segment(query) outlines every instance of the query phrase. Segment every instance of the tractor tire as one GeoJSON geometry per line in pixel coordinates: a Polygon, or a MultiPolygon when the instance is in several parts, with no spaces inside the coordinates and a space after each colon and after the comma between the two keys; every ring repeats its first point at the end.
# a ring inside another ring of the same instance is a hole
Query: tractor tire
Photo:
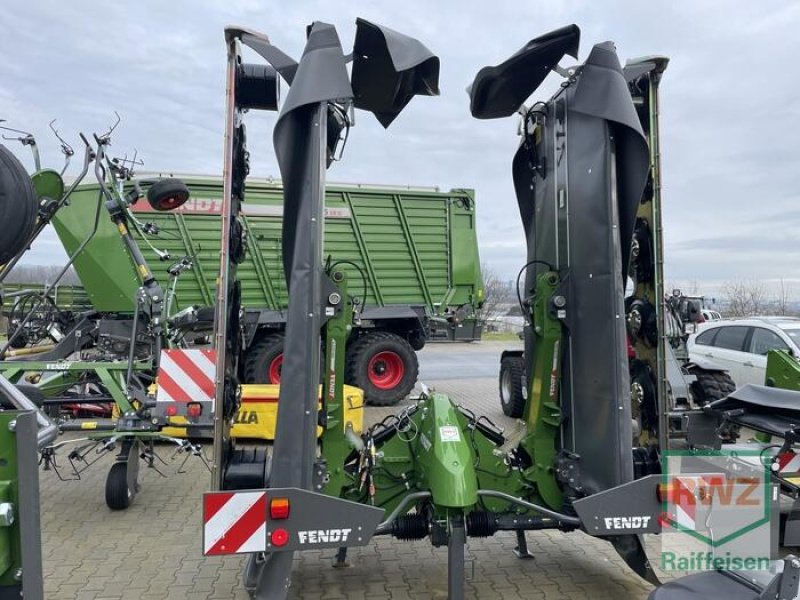
{"type": "Polygon", "coordinates": [[[724,398],[735,390],[736,386],[728,373],[723,371],[708,371],[699,369],[692,372],[696,377],[696,381],[692,382],[690,386],[690,391],[696,403],[702,406],[714,401],[724,398]]]}
{"type": "Polygon", "coordinates": [[[123,510],[129,507],[136,492],[129,488],[127,474],[127,462],[115,462],[112,466],[107,476],[105,492],[107,506],[112,510],[123,510]]]}
{"type": "Polygon", "coordinates": [[[499,392],[503,413],[507,416],[513,418],[520,418],[523,416],[526,403],[525,392],[525,386],[526,380],[525,376],[524,359],[522,356],[507,356],[502,359],[501,364],[499,380],[499,392]]]}
{"type": "Polygon", "coordinates": [[[0,239],[0,265],[5,264],[24,250],[32,234],[36,223],[38,211],[38,200],[30,177],[21,163],[8,149],[0,144],[0,222],[4,227],[4,232],[0,239]]]}
{"type": "Polygon", "coordinates": [[[363,390],[366,403],[375,406],[394,406],[409,394],[417,380],[419,369],[417,356],[409,342],[398,335],[390,332],[375,331],[363,334],[348,348],[346,356],[346,368],[345,381],[363,390]]]}
{"type": "Polygon", "coordinates": [[[258,340],[246,351],[243,374],[245,383],[252,383],[279,384],[283,359],[284,333],[274,333],[258,340]]]}

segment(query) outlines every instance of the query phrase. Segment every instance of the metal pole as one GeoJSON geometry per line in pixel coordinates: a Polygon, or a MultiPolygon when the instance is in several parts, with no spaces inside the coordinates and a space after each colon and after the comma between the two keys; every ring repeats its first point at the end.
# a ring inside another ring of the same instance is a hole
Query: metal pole
{"type": "Polygon", "coordinates": [[[37,447],[41,449],[55,440],[58,434],[58,427],[48,417],[44,415],[32,401],[15,386],[8,381],[5,377],[0,376],[0,392],[4,393],[18,410],[33,411],[38,426],[37,439],[37,447]]]}
{"type": "Polygon", "coordinates": [[[464,564],[466,537],[464,520],[462,514],[457,514],[450,517],[449,521],[450,529],[448,543],[448,600],[463,600],[464,596],[464,586],[465,566],[464,564]]]}
{"type": "Polygon", "coordinates": [[[37,434],[37,413],[28,412],[20,414],[16,419],[16,431],[19,514],[19,522],[21,546],[23,596],[27,600],[39,600],[44,598],[43,587],[39,484],[38,473],[37,434]]]}
{"type": "Polygon", "coordinates": [[[214,343],[216,356],[214,426],[212,474],[211,490],[219,490],[222,486],[222,470],[229,433],[223,409],[225,393],[226,345],[228,322],[228,302],[230,266],[230,238],[232,214],[233,140],[235,125],[235,72],[238,53],[238,40],[231,37],[228,41],[227,60],[226,113],[223,170],[223,194],[221,212],[221,241],[219,279],[217,285],[214,343]]]}

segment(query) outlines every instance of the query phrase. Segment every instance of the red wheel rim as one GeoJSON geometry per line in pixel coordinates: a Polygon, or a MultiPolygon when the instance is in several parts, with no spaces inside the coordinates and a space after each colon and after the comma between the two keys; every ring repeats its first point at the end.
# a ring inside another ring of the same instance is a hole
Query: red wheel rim
{"type": "Polygon", "coordinates": [[[272,360],[269,366],[268,370],[268,374],[270,382],[274,384],[280,383],[281,375],[281,371],[283,359],[282,352],[272,360]]]}
{"type": "Polygon", "coordinates": [[[400,356],[396,353],[392,351],[383,351],[374,355],[370,360],[368,364],[368,376],[370,383],[379,389],[386,390],[395,388],[401,381],[404,375],[404,365],[400,356]]]}

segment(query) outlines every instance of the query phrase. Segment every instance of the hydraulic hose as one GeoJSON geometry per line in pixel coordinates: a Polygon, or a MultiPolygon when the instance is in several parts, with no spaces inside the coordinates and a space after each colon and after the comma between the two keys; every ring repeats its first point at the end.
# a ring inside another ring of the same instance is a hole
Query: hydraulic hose
{"type": "Polygon", "coordinates": [[[567,524],[581,526],[581,520],[577,517],[557,512],[537,504],[531,503],[503,492],[492,490],[478,490],[478,496],[492,497],[504,500],[532,510],[567,524]]]}
{"type": "Polygon", "coordinates": [[[419,491],[417,492],[413,492],[404,497],[403,499],[387,518],[382,522],[377,527],[374,535],[380,535],[390,533],[391,531],[392,522],[407,509],[414,501],[431,497],[431,493],[426,491],[419,491]]]}

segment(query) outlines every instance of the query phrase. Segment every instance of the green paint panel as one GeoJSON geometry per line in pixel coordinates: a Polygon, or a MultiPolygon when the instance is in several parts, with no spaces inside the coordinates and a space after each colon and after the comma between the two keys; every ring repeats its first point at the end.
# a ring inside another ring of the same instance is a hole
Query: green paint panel
{"type": "MultiPolygon", "coordinates": [[[[468,189],[448,192],[420,191],[400,188],[328,186],[326,198],[325,256],[335,261],[352,261],[363,270],[367,279],[367,305],[415,304],[428,306],[435,315],[472,303],[476,309],[482,298],[473,195],[468,189]]],[[[162,234],[149,237],[152,245],[171,254],[171,260],[161,262],[139,233],[134,234],[157,279],[167,288],[167,267],[187,254],[194,259],[195,269],[185,272],[178,280],[173,312],[194,304],[208,305],[213,297],[219,263],[219,210],[222,192],[221,179],[186,178],[193,198],[177,212],[154,213],[144,199],[135,205],[134,213],[140,222],[157,224],[162,234]]],[[[282,190],[279,184],[252,180],[247,187],[244,209],[250,252],[237,271],[243,286],[243,304],[253,308],[283,308],[288,300],[281,255],[282,190]]],[[[104,210],[99,215],[98,232],[83,254],[74,265],[92,303],[98,311],[130,312],[139,281],[112,224],[104,210]]],[[[56,214],[54,226],[68,253],[73,252],[92,230],[98,199],[98,185],[82,185],[73,195],[71,205],[56,214]]],[[[358,270],[343,263],[352,294],[362,296],[363,284],[358,270]]]]}
{"type": "MultiPolygon", "coordinates": [[[[16,517],[19,511],[17,462],[15,434],[10,430],[9,425],[19,413],[15,411],[0,412],[0,502],[11,502],[14,506],[16,517]]],[[[19,524],[19,520],[15,519],[14,525],[8,527],[0,526],[0,587],[13,585],[17,583],[14,578],[14,572],[21,567],[21,544],[19,524]]]]}
{"type": "Polygon", "coordinates": [[[475,462],[469,439],[470,433],[463,429],[460,415],[457,408],[445,394],[433,393],[424,401],[419,435],[415,440],[415,452],[418,468],[417,475],[419,479],[418,488],[431,490],[433,504],[439,507],[454,508],[468,508],[477,504],[477,495],[478,483],[474,466],[475,462]]]}
{"type": "Polygon", "coordinates": [[[767,364],[765,376],[765,385],[795,391],[800,391],[800,362],[786,351],[778,350],[773,350],[768,352],[767,359],[767,364]]]}

